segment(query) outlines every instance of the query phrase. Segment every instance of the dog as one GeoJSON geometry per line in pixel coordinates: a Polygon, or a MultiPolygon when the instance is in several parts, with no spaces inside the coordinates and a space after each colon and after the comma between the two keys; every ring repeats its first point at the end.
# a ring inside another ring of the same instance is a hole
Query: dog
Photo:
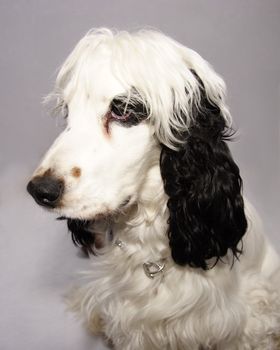
{"type": "Polygon", "coordinates": [[[38,204],[54,212],[67,221],[74,242],[90,254],[92,263],[86,275],[86,282],[71,293],[71,306],[82,318],[93,333],[103,335],[116,350],[270,350],[279,349],[280,321],[280,264],[278,255],[263,234],[262,225],[253,207],[242,195],[242,179],[237,165],[233,159],[227,143],[233,136],[231,116],[225,101],[226,90],[224,81],[199,54],[157,31],[143,30],[132,33],[101,28],[89,32],[83,37],[63,64],[58,74],[54,89],[49,98],[55,100],[55,108],[66,118],[67,126],[50,148],[28,184],[27,189],[38,204]]]}

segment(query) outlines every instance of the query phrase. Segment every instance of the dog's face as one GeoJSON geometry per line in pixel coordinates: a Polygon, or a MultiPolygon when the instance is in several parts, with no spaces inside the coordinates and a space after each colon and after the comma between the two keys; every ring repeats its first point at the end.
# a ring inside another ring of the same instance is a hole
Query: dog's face
{"type": "Polygon", "coordinates": [[[155,151],[155,139],[153,133],[153,129],[147,120],[148,112],[145,106],[137,97],[136,92],[132,89],[128,90],[114,76],[111,70],[110,59],[110,52],[102,48],[97,50],[91,62],[90,69],[80,73],[80,79],[75,90],[67,95],[67,90],[62,92],[62,104],[66,114],[67,127],[55,141],[45,156],[35,173],[29,189],[38,203],[54,209],[61,215],[70,218],[91,219],[99,215],[110,214],[136,200],[137,194],[150,166],[151,153],[155,151]],[[90,74],[90,85],[87,92],[83,84],[89,77],[83,79],[83,74],[90,74]]]}
{"type": "Polygon", "coordinates": [[[93,220],[116,212],[137,201],[151,168],[157,168],[157,184],[162,180],[169,215],[167,232],[173,259],[176,263],[206,269],[210,258],[218,260],[231,250],[236,257],[240,251],[238,244],[247,227],[241,190],[242,183],[238,167],[233,160],[227,145],[230,116],[225,103],[225,83],[198,54],[163,35],[152,31],[142,31],[132,34],[122,32],[115,35],[109,30],[91,32],[81,40],[60,69],[53,94],[58,100],[58,105],[67,113],[67,127],[50,148],[28,185],[28,190],[39,204],[48,207],[69,219],[68,226],[79,234],[78,242],[89,245],[91,240],[88,230],[72,219],[93,220]]]}

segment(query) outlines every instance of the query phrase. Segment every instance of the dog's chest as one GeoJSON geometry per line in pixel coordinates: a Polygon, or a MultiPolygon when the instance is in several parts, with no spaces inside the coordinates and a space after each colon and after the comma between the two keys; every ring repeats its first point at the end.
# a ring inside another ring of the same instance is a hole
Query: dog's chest
{"type": "MultiPolygon", "coordinates": [[[[91,314],[98,314],[102,321],[106,335],[115,342],[122,338],[126,339],[127,334],[134,334],[144,339],[148,339],[153,333],[153,346],[146,349],[156,348],[154,344],[160,343],[163,339],[157,339],[156,335],[160,332],[177,339],[184,326],[191,323],[194,328],[193,340],[199,334],[197,341],[198,345],[203,338],[202,330],[212,324],[211,318],[221,319],[221,328],[224,322],[233,318],[229,311],[239,309],[232,295],[234,287],[233,270],[230,277],[225,265],[221,265],[220,278],[215,278],[215,272],[208,273],[186,267],[181,267],[175,264],[168,254],[170,254],[168,244],[165,239],[139,240],[136,235],[125,233],[113,235],[110,245],[103,255],[94,258],[94,265],[89,276],[92,282],[85,292],[87,308],[91,314]],[[218,301],[228,299],[229,310],[223,310],[223,318],[221,314],[222,306],[218,301]],[[148,263],[152,263],[155,270],[149,270],[148,263]],[[164,261],[164,266],[155,266],[164,261]],[[153,277],[148,274],[154,271],[153,277]],[[211,306],[211,313],[208,312],[211,306]]],[[[160,349],[164,349],[163,343],[160,349]]],[[[180,346],[173,349],[181,349],[180,346]]],[[[215,333],[214,328],[211,332],[215,333]]]]}

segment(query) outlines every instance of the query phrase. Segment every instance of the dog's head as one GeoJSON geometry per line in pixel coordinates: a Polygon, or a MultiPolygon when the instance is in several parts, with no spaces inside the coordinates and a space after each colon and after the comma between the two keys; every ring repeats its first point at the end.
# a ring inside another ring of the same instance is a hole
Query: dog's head
{"type": "Polygon", "coordinates": [[[28,190],[39,204],[50,208],[66,218],[89,220],[111,214],[128,205],[137,201],[139,192],[151,167],[160,166],[164,189],[168,197],[167,205],[170,213],[168,234],[173,258],[178,264],[207,268],[207,259],[223,257],[230,248],[235,256],[238,252],[237,245],[246,230],[246,223],[241,192],[242,183],[237,165],[233,161],[225,141],[228,136],[230,116],[225,103],[225,87],[223,81],[198,54],[158,32],[142,31],[132,34],[122,32],[115,34],[108,30],[90,31],[78,44],[63,65],[58,75],[53,95],[57,100],[57,104],[67,119],[67,126],[48,151],[28,185],[28,190]]]}

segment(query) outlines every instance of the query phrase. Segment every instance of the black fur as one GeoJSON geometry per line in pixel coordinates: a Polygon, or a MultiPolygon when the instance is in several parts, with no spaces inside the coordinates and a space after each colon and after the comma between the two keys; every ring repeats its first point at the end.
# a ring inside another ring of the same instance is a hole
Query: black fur
{"type": "Polygon", "coordinates": [[[86,253],[90,254],[94,254],[94,250],[93,250],[95,239],[94,233],[89,229],[92,225],[92,221],[79,220],[75,219],[67,219],[67,225],[72,237],[73,243],[77,246],[81,247],[86,253]]]}
{"type": "Polygon", "coordinates": [[[205,90],[202,82],[194,72],[200,86],[201,98],[201,108],[193,107],[194,121],[187,132],[179,135],[184,142],[177,152],[162,145],[160,164],[165,191],[169,197],[167,205],[170,213],[168,235],[173,259],[178,264],[201,268],[205,270],[214,266],[230,249],[237,259],[241,251],[237,246],[247,229],[247,223],[244,211],[244,205],[242,195],[242,180],[239,174],[239,168],[233,160],[226,142],[231,136],[218,106],[214,105],[206,96],[205,90]],[[208,266],[211,258],[215,259],[214,265],[208,266]]]}

